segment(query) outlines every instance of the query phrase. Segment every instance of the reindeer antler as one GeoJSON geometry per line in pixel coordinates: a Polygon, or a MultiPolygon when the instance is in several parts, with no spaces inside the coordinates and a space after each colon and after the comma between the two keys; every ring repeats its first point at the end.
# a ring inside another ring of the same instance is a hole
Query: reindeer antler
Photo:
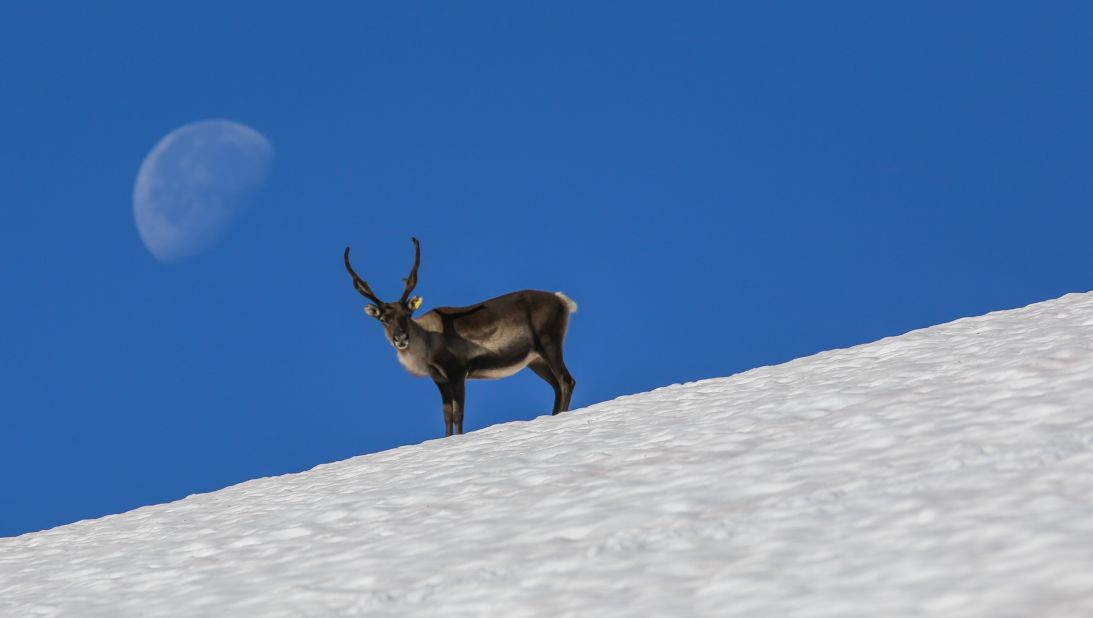
{"type": "Polygon", "coordinates": [[[411,293],[416,286],[417,282],[417,275],[420,262],[420,242],[413,236],[412,241],[415,247],[415,261],[410,273],[403,281],[405,282],[405,287],[399,302],[404,304],[411,293]]]}
{"type": "Polygon", "coordinates": [[[352,277],[355,289],[361,294],[378,305],[383,304],[373,292],[367,283],[357,275],[350,263],[350,247],[346,246],[344,253],[344,262],[347,270],[352,277]]]}

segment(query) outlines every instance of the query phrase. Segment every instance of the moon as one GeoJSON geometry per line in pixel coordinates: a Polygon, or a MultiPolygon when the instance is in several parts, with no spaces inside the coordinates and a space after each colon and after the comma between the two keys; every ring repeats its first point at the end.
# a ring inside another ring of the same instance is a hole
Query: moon
{"type": "Polygon", "coordinates": [[[274,149],[270,141],[251,127],[229,120],[214,119],[187,123],[163,137],[144,158],[135,181],[133,196],[134,219],[141,239],[151,254],[161,262],[175,262],[198,254],[215,242],[238,216],[248,207],[265,180],[271,167],[274,149]]]}

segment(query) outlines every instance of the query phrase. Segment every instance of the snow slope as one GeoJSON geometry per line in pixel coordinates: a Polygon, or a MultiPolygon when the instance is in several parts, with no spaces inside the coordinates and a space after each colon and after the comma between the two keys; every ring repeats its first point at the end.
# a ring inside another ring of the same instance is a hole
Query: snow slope
{"type": "Polygon", "coordinates": [[[600,404],[554,418],[514,423],[318,467],[306,473],[252,481],[209,494],[0,541],[0,614],[7,616],[388,616],[421,615],[466,616],[1093,616],[1093,294],[1072,294],[1057,300],[953,323],[724,378],[673,386],[600,404]]]}

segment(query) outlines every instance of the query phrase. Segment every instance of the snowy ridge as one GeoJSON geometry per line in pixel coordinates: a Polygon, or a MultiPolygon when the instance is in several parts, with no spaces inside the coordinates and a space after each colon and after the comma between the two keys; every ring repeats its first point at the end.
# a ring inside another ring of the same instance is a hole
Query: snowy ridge
{"type": "Polygon", "coordinates": [[[464,616],[1091,616],[1093,604],[1093,294],[1072,294],[1057,300],[956,322],[725,378],[672,386],[566,413],[324,465],[305,473],[257,480],[176,502],[0,541],[0,614],[7,616],[398,616],[409,615],[464,616]]]}

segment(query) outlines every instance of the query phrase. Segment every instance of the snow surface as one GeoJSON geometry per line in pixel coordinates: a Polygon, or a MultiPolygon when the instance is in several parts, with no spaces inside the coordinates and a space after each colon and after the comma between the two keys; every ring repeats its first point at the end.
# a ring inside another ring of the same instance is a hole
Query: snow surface
{"type": "Polygon", "coordinates": [[[390,616],[417,615],[469,616],[1093,616],[1093,294],[1073,294],[1051,302],[952,323],[725,378],[668,387],[561,415],[514,423],[318,467],[306,473],[261,479],[171,503],[0,541],[0,614],[7,616],[390,616]]]}

